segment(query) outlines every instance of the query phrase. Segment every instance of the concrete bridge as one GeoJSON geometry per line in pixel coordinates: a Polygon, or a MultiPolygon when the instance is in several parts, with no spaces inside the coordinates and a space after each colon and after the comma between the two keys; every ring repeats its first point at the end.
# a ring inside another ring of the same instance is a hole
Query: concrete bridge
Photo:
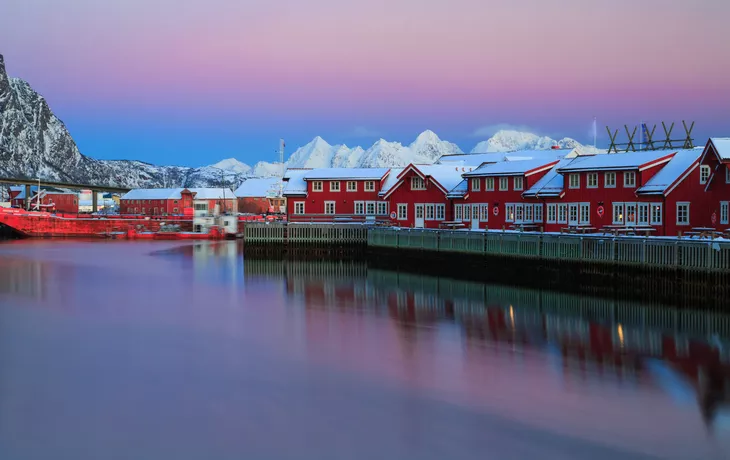
{"type": "Polygon", "coordinates": [[[19,178],[0,177],[0,184],[21,185],[25,185],[26,209],[30,209],[31,200],[27,198],[31,197],[31,186],[36,185],[40,185],[40,187],[50,187],[74,189],[80,190],[83,189],[88,189],[92,191],[92,212],[98,212],[98,192],[121,193],[127,193],[131,188],[110,186],[83,184],[69,182],[51,181],[41,179],[19,178]]]}

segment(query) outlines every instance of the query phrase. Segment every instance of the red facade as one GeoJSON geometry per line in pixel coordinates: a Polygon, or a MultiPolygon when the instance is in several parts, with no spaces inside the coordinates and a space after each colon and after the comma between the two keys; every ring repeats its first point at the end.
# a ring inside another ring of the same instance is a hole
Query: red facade
{"type": "Polygon", "coordinates": [[[447,197],[449,190],[439,183],[437,179],[422,173],[416,166],[412,165],[402,171],[396,184],[388,192],[385,196],[391,210],[395,215],[394,222],[401,227],[428,228],[438,228],[441,222],[452,220],[450,201],[447,197]]]}
{"type": "MultiPolygon", "coordinates": [[[[48,211],[61,213],[76,214],[79,212],[78,197],[75,193],[63,193],[45,192],[45,191],[41,193],[41,208],[48,211]]],[[[36,203],[37,197],[32,200],[32,207],[36,203]]]]}

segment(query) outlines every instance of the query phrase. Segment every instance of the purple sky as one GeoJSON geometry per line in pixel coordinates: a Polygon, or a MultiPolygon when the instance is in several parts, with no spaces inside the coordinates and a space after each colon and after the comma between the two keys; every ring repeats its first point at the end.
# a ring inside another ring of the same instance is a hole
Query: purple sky
{"type": "Polygon", "coordinates": [[[695,120],[698,144],[710,136],[730,135],[730,46],[726,31],[730,2],[723,0],[616,0],[599,2],[580,0],[217,0],[186,2],[173,0],[4,0],[0,17],[0,46],[10,74],[27,80],[48,99],[54,112],[65,121],[84,154],[99,158],[135,158],[155,163],[202,165],[233,156],[245,162],[274,159],[279,137],[285,137],[290,150],[319,134],[332,143],[370,145],[380,137],[406,143],[428,128],[468,151],[500,125],[526,126],[539,134],[589,141],[593,116],[599,117],[599,144],[607,141],[604,126],[666,121],[695,120]]]}

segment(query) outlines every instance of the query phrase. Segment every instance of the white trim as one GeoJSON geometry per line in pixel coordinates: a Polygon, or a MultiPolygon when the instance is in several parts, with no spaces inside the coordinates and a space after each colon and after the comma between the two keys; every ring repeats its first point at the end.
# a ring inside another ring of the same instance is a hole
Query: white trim
{"type": "Polygon", "coordinates": [[[477,177],[474,177],[469,180],[471,181],[470,186],[471,191],[481,191],[481,178],[477,177]]]}
{"type": "Polygon", "coordinates": [[[668,189],[664,195],[666,197],[693,172],[700,164],[699,162],[695,162],[676,182],[668,189]]]}
{"type": "Polygon", "coordinates": [[[690,224],[690,202],[677,202],[675,208],[675,217],[676,225],[679,226],[689,226],[690,224]],[[687,210],[687,221],[685,222],[680,222],[679,219],[679,212],[680,206],[686,206],[687,210]]]}
{"type": "Polygon", "coordinates": [[[323,192],[323,181],[312,181],[312,191],[315,192],[323,192]],[[319,189],[316,188],[316,185],[319,185],[319,189]]]}
{"type": "Polygon", "coordinates": [[[364,186],[364,191],[367,192],[374,192],[375,190],[375,181],[365,181],[364,186]],[[370,185],[370,187],[367,186],[370,185]]]}
{"type": "Polygon", "coordinates": [[[485,177],[485,191],[493,191],[495,190],[494,177],[485,177]],[[491,183],[491,187],[490,185],[491,183]]]}
{"type": "Polygon", "coordinates": [[[508,203],[506,204],[505,205],[505,222],[514,222],[515,220],[515,208],[514,204],[508,203]]]}
{"type": "Polygon", "coordinates": [[[586,174],[586,188],[591,189],[597,189],[598,187],[598,173],[596,172],[590,172],[586,174]],[[595,185],[591,185],[590,183],[590,179],[591,177],[595,178],[595,185]]]}
{"type": "Polygon", "coordinates": [[[708,165],[701,165],[700,168],[700,184],[705,184],[708,182],[712,172],[711,169],[712,168],[708,165]],[[707,172],[707,176],[703,181],[703,174],[706,170],[707,172]]]}
{"type": "Polygon", "coordinates": [[[568,219],[567,204],[563,203],[559,203],[557,206],[557,219],[556,223],[561,224],[566,224],[568,223],[568,219]]]}
{"type": "Polygon", "coordinates": [[[329,191],[332,192],[340,192],[341,190],[341,181],[329,181],[329,191]],[[337,184],[337,188],[335,191],[333,188],[333,184],[337,184]]]}
{"type": "Polygon", "coordinates": [[[425,208],[424,219],[427,221],[431,221],[436,220],[435,217],[435,204],[427,203],[426,205],[425,203],[425,208]]]}
{"type": "Polygon", "coordinates": [[[725,225],[729,224],[730,203],[727,201],[721,201],[720,204],[720,219],[719,217],[720,224],[725,225]]]}
{"type": "Polygon", "coordinates": [[[557,223],[557,204],[555,203],[548,203],[547,206],[547,214],[546,223],[551,224],[557,223]]]}
{"type": "Polygon", "coordinates": [[[381,202],[377,202],[376,211],[376,215],[383,216],[387,216],[388,214],[388,202],[380,201],[381,202]]]}
{"type": "Polygon", "coordinates": [[[623,188],[636,188],[637,179],[636,172],[634,171],[625,171],[623,174],[623,188]],[[627,177],[631,177],[633,178],[633,182],[631,185],[627,185],[627,177]]]}
{"type": "Polygon", "coordinates": [[[346,192],[357,192],[357,181],[346,181],[346,192]],[[350,186],[352,183],[354,186],[351,190],[350,186]]]}
{"type": "Polygon", "coordinates": [[[294,209],[293,213],[296,215],[300,215],[305,214],[305,201],[295,201],[294,204],[294,209]],[[298,210],[299,205],[301,205],[301,210],[298,210]]]}
{"type": "Polygon", "coordinates": [[[568,181],[569,185],[569,189],[580,189],[581,180],[580,179],[580,173],[569,173],[568,181]],[[573,182],[573,178],[577,178],[577,182],[574,186],[573,182]]]}
{"type": "Polygon", "coordinates": [[[355,215],[365,215],[365,202],[363,201],[355,201],[354,204],[354,210],[353,210],[355,215]]]}
{"type": "Polygon", "coordinates": [[[524,177],[520,176],[515,176],[513,179],[513,190],[518,191],[520,191],[524,189],[524,177]],[[518,184],[518,178],[519,180],[519,187],[518,184]]]}
{"type": "Polygon", "coordinates": [[[454,207],[454,216],[453,220],[459,222],[457,221],[462,221],[462,205],[460,204],[455,204],[454,207]]]}
{"type": "Polygon", "coordinates": [[[626,218],[625,202],[612,202],[612,225],[620,225],[625,223],[626,218]],[[619,208],[619,212],[617,212],[617,208],[619,208]]]}
{"type": "Polygon", "coordinates": [[[445,220],[445,205],[443,204],[437,204],[435,210],[436,216],[435,220],[437,220],[441,221],[445,220]]]}
{"type": "Polygon", "coordinates": [[[591,212],[591,207],[589,202],[581,202],[579,208],[579,222],[581,225],[586,224],[590,224],[591,212]],[[584,210],[585,212],[585,216],[588,219],[584,219],[584,210]]]}
{"type": "Polygon", "coordinates": [[[554,161],[544,166],[540,167],[539,167],[535,169],[526,171],[523,176],[530,176],[544,171],[548,171],[552,169],[560,162],[558,161],[554,161]]]}
{"type": "Polygon", "coordinates": [[[369,216],[375,216],[377,213],[377,209],[376,202],[374,201],[368,201],[366,202],[365,203],[365,214],[369,216]],[[369,211],[369,209],[372,205],[372,212],[369,211]]]}
{"type": "Polygon", "coordinates": [[[542,223],[543,219],[543,205],[542,203],[538,203],[533,205],[533,219],[535,223],[542,223]]]}
{"type": "Polygon", "coordinates": [[[336,215],[336,202],[334,201],[324,201],[324,214],[327,215],[336,215]],[[327,212],[328,209],[328,205],[332,204],[332,211],[331,213],[327,212]]]}
{"type": "Polygon", "coordinates": [[[653,202],[655,203],[650,203],[650,215],[649,217],[650,221],[650,225],[662,225],[663,219],[663,203],[659,203],[653,202]],[[658,208],[658,219],[654,219],[655,215],[654,212],[655,208],[658,208]]]}
{"type": "Polygon", "coordinates": [[[410,190],[415,191],[421,191],[426,190],[426,185],[425,180],[423,177],[417,176],[411,176],[410,185],[410,190]],[[420,184],[415,184],[416,180],[420,181],[422,183],[420,184]]]}
{"type": "Polygon", "coordinates": [[[484,203],[480,204],[480,222],[488,222],[489,218],[490,210],[489,204],[487,203],[484,203]]]}
{"type": "Polygon", "coordinates": [[[643,171],[670,161],[674,157],[674,153],[670,155],[668,155],[668,158],[665,156],[645,165],[641,165],[638,169],[638,171],[643,171]]]}
{"type": "Polygon", "coordinates": [[[499,179],[499,191],[508,191],[509,189],[509,177],[507,176],[500,176],[499,179]]]}
{"type": "Polygon", "coordinates": [[[608,172],[604,172],[604,188],[616,188],[616,172],[614,171],[606,171],[608,172]],[[608,185],[608,183],[607,179],[611,174],[613,178],[613,183],[612,185],[608,185]]]}
{"type": "Polygon", "coordinates": [[[407,220],[408,216],[408,208],[407,203],[398,203],[397,206],[397,220],[407,220]],[[402,215],[401,211],[403,211],[402,215]]]}
{"type": "Polygon", "coordinates": [[[650,219],[650,213],[651,207],[649,203],[643,202],[637,202],[637,225],[649,225],[650,219]],[[642,219],[642,210],[645,217],[645,219],[642,219]]]}

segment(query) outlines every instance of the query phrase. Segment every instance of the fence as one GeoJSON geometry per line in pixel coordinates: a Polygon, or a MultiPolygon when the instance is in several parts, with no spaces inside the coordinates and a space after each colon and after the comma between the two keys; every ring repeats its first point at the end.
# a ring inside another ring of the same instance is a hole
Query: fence
{"type": "Polygon", "coordinates": [[[443,252],[504,256],[551,261],[568,261],[627,265],[648,268],[679,268],[696,271],[730,271],[730,241],[718,240],[693,240],[665,237],[644,237],[589,235],[571,235],[525,232],[475,232],[409,229],[371,228],[367,235],[367,245],[373,247],[413,249],[443,252]]]}
{"type": "Polygon", "coordinates": [[[364,245],[367,240],[368,226],[360,223],[327,224],[323,223],[273,223],[245,222],[244,227],[244,241],[248,243],[325,246],[330,245],[364,245]]]}

